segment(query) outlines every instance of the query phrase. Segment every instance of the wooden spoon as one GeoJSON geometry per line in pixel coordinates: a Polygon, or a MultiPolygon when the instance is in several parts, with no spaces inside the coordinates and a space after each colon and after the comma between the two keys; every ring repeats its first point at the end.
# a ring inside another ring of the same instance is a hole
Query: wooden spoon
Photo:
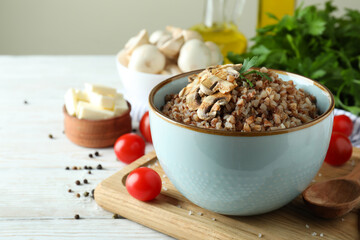
{"type": "Polygon", "coordinates": [[[360,203],[360,164],[356,164],[358,165],[346,176],[322,182],[316,183],[308,187],[302,194],[303,199],[305,203],[310,209],[314,213],[318,216],[325,218],[336,218],[344,215],[349,212],[360,203]]]}

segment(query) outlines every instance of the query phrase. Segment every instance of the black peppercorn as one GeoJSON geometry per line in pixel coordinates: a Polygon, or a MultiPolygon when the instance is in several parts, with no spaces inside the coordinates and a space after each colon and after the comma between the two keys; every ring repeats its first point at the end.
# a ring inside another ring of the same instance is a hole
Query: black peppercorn
{"type": "Polygon", "coordinates": [[[78,180],[76,180],[75,184],[78,185],[80,185],[82,183],[78,180]]]}
{"type": "Polygon", "coordinates": [[[102,165],[100,164],[98,165],[97,166],[98,171],[99,170],[103,169],[102,165]]]}
{"type": "Polygon", "coordinates": [[[93,155],[91,153],[87,156],[89,156],[89,158],[93,158],[93,155]]]}
{"type": "Polygon", "coordinates": [[[84,192],[84,196],[87,197],[89,196],[89,192],[84,192]]]}
{"type": "Polygon", "coordinates": [[[52,134],[50,134],[47,136],[51,139],[53,139],[54,138],[52,134]]]}
{"type": "Polygon", "coordinates": [[[88,184],[88,180],[86,179],[83,180],[84,184],[88,184]]]}
{"type": "Polygon", "coordinates": [[[64,169],[66,170],[70,170],[70,168],[68,166],[64,169]]]}
{"type": "Polygon", "coordinates": [[[100,155],[98,151],[96,151],[95,154],[95,156],[99,157],[100,155]]]}
{"type": "Polygon", "coordinates": [[[74,217],[76,219],[80,219],[80,217],[77,213],[74,217]]]}

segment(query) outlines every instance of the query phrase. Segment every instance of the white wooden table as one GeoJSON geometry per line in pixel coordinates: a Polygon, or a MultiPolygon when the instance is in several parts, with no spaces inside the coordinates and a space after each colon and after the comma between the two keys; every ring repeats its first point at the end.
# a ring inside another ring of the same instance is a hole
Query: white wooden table
{"type": "MultiPolygon", "coordinates": [[[[116,87],[120,92],[122,87],[116,69],[114,56],[0,56],[0,235],[0,239],[130,239],[171,239],[167,236],[126,219],[113,219],[113,214],[100,208],[92,198],[82,196],[85,191],[91,192],[99,182],[121,169],[125,164],[117,161],[112,148],[102,149],[89,149],[80,147],[70,142],[63,133],[63,120],[62,107],[64,103],[63,97],[66,90],[71,87],[82,89],[84,82],[98,83],[116,87]],[[85,170],[65,170],[65,166],[89,166],[96,167],[99,163],[103,166],[104,170],[93,170],[91,175],[85,170]],[[98,150],[101,157],[89,158],[88,154],[98,150]],[[83,181],[86,177],[90,184],[75,185],[76,180],[83,181]],[[81,219],[75,221],[74,214],[79,214],[81,219]],[[81,197],[77,198],[75,193],[80,193],[81,197]],[[49,134],[53,135],[54,139],[48,138],[49,134]],[[72,193],[68,193],[68,189],[73,189],[72,193]],[[24,104],[25,99],[29,104],[24,104]]],[[[147,152],[153,147],[147,145],[147,152]]]]}

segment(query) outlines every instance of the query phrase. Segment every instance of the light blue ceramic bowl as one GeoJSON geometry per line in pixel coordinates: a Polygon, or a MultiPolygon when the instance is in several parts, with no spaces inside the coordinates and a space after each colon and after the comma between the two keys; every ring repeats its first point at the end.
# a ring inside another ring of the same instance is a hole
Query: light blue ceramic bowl
{"type": "Polygon", "coordinates": [[[182,124],[171,120],[159,111],[164,104],[164,99],[167,94],[177,93],[188,83],[187,76],[200,72],[196,71],[175,76],[164,81],[156,86],[149,95],[151,132],[155,150],[161,165],[168,177],[175,186],[187,199],[203,208],[219,213],[231,215],[251,215],[265,213],[281,207],[288,203],[302,192],[316,175],[326,155],[331,135],[333,119],[334,99],[330,91],[325,87],[305,77],[291,73],[275,70],[284,81],[293,80],[296,85],[317,98],[317,106],[321,113],[320,117],[313,121],[294,128],[265,132],[231,132],[205,129],[182,124]]]}

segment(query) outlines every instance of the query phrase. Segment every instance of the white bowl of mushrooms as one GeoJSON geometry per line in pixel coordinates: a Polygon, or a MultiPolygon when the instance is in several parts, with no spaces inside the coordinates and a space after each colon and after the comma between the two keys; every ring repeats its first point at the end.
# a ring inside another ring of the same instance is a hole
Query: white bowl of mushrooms
{"type": "Polygon", "coordinates": [[[153,87],[164,80],[170,77],[181,73],[204,68],[213,65],[221,64],[223,61],[223,57],[219,48],[214,42],[204,42],[202,37],[198,32],[169,26],[164,30],[159,30],[154,32],[149,36],[148,32],[144,29],[126,43],[124,48],[118,54],[116,60],[117,68],[124,87],[126,96],[133,106],[134,111],[132,114],[133,118],[138,119],[147,110],[148,102],[148,96],[153,87]]]}

